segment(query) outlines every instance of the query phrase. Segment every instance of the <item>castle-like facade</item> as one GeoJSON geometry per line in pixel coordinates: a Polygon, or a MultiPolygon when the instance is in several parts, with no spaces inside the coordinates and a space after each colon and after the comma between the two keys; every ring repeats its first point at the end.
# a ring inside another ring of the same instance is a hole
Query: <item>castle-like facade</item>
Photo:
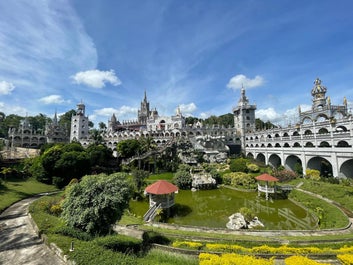
{"type": "Polygon", "coordinates": [[[21,122],[18,128],[13,127],[9,128],[8,133],[7,145],[8,149],[17,147],[34,148],[38,148],[46,143],[65,143],[69,142],[69,136],[68,129],[62,126],[58,123],[57,114],[55,113],[54,117],[51,122],[47,122],[44,131],[36,131],[32,126],[26,116],[21,122]]]}
{"type": "MultiPolygon", "coordinates": [[[[277,126],[264,130],[257,130],[255,122],[256,104],[251,104],[246,95],[245,87],[241,89],[241,94],[237,105],[233,108],[234,120],[234,127],[214,126],[204,126],[201,122],[191,125],[185,123],[185,118],[178,107],[176,113],[170,116],[161,116],[156,109],[150,109],[150,104],[145,93],[137,114],[137,120],[120,122],[114,114],[109,119],[107,129],[101,132],[102,139],[109,148],[116,151],[116,144],[122,140],[135,139],[142,137],[151,137],[158,146],[168,145],[175,141],[185,139],[192,143],[194,149],[199,150],[210,157],[222,154],[236,154],[241,152],[246,156],[263,162],[274,167],[283,166],[291,170],[301,167],[304,173],[306,169],[316,169],[321,171],[322,175],[346,178],[353,178],[353,115],[348,111],[347,98],[343,99],[343,105],[335,105],[331,103],[330,97],[326,96],[327,89],[317,77],[311,90],[312,100],[311,110],[303,111],[298,107],[298,122],[284,127],[277,126]]],[[[46,143],[77,141],[86,146],[92,142],[89,132],[89,122],[84,103],[79,103],[71,121],[70,135],[68,135],[67,130],[59,125],[56,113],[52,122],[47,124],[44,131],[35,132],[26,118],[18,128],[10,128],[8,134],[8,145],[12,147],[22,147],[37,148],[46,143]]]]}
{"type": "MultiPolygon", "coordinates": [[[[203,126],[201,122],[191,125],[187,125],[184,117],[179,107],[176,110],[176,114],[169,116],[161,116],[155,108],[151,110],[149,102],[145,91],[143,100],[141,101],[140,108],[137,113],[137,119],[133,121],[126,121],[120,122],[114,113],[108,122],[107,130],[103,131],[101,135],[106,145],[113,150],[116,150],[117,143],[123,140],[132,139],[137,139],[141,137],[151,137],[158,146],[162,146],[170,144],[174,141],[184,139],[190,141],[195,149],[205,152],[210,157],[216,157],[221,154],[227,154],[237,152],[237,146],[240,146],[240,139],[232,127],[216,126],[203,126]]],[[[71,136],[71,141],[79,141],[84,146],[90,145],[91,140],[88,136],[88,130],[86,126],[82,126],[83,122],[88,122],[88,119],[84,112],[84,107],[81,103],[77,105],[77,113],[72,117],[71,136]],[[83,131],[84,127],[87,131],[83,131]]]]}
{"type": "Polygon", "coordinates": [[[315,169],[320,170],[322,175],[337,177],[346,177],[353,178],[353,119],[352,114],[348,112],[347,103],[347,99],[344,97],[342,105],[335,105],[331,104],[330,97],[326,97],[327,88],[323,86],[321,80],[317,78],[311,91],[312,99],[312,106],[310,110],[302,112],[299,106],[298,113],[299,122],[293,125],[289,125],[285,127],[276,127],[265,130],[255,130],[255,116],[256,105],[250,105],[245,95],[245,90],[242,90],[242,95],[237,106],[233,110],[235,121],[235,129],[241,134],[242,144],[242,152],[248,157],[261,161],[274,167],[283,166],[293,171],[296,167],[302,167],[304,174],[306,169],[315,169]]]}

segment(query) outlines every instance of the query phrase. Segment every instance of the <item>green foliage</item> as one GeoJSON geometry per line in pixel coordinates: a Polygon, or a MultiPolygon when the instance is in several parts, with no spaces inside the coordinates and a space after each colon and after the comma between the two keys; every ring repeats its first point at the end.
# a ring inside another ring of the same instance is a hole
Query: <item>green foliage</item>
{"type": "Polygon", "coordinates": [[[141,150],[141,145],[139,141],[135,139],[127,139],[129,140],[125,140],[118,142],[117,146],[117,150],[120,156],[124,158],[129,158],[134,156],[138,154],[141,150]]]}
{"type": "Polygon", "coordinates": [[[243,158],[239,158],[235,159],[232,159],[230,163],[230,170],[233,172],[247,172],[247,159],[243,158]]]}
{"type": "Polygon", "coordinates": [[[250,209],[246,207],[243,207],[239,209],[239,212],[243,215],[245,220],[248,222],[252,221],[253,220],[255,216],[254,212],[250,209]]]}
{"type": "Polygon", "coordinates": [[[143,244],[146,246],[156,243],[155,244],[167,245],[171,243],[170,239],[159,233],[154,231],[145,231],[142,236],[143,240],[143,244]]]}
{"type": "Polygon", "coordinates": [[[118,235],[114,234],[116,235],[110,235],[103,237],[102,237],[95,239],[95,243],[100,246],[104,247],[105,249],[109,249],[114,251],[118,251],[124,253],[137,253],[141,251],[142,251],[142,240],[122,235],[118,235]]]}
{"type": "Polygon", "coordinates": [[[183,165],[180,165],[178,170],[175,174],[173,178],[173,180],[174,184],[178,186],[181,189],[191,189],[192,181],[190,170],[190,167],[182,164],[183,165]]]}
{"type": "Polygon", "coordinates": [[[226,173],[222,176],[224,184],[233,186],[234,187],[238,186],[242,186],[246,188],[253,188],[253,187],[255,183],[256,182],[254,177],[252,175],[242,172],[233,172],[229,173],[226,173]]]}
{"type": "Polygon", "coordinates": [[[67,190],[66,197],[62,205],[63,209],[62,215],[69,226],[73,227],[92,234],[105,234],[110,231],[111,225],[121,219],[124,209],[128,207],[129,201],[131,194],[131,188],[126,179],[127,178],[126,174],[120,173],[116,173],[108,176],[104,174],[87,176],[83,177],[80,183],[70,186],[67,190]]]}
{"type": "Polygon", "coordinates": [[[306,177],[307,177],[312,180],[319,181],[320,179],[320,172],[319,170],[311,169],[307,168],[305,174],[306,172],[306,177]]]}
{"type": "Polygon", "coordinates": [[[64,225],[65,226],[60,226],[54,230],[54,233],[59,234],[66,236],[67,236],[84,241],[89,241],[93,239],[94,237],[91,235],[78,229],[76,229],[72,227],[64,225]]]}
{"type": "Polygon", "coordinates": [[[148,178],[149,174],[149,172],[141,170],[133,170],[131,173],[134,187],[135,191],[137,194],[141,194],[143,191],[143,189],[146,184],[146,178],[148,178]]]}
{"type": "Polygon", "coordinates": [[[95,165],[103,167],[109,165],[110,161],[112,161],[113,158],[114,160],[113,154],[111,149],[106,146],[102,144],[92,144],[88,146],[86,150],[87,154],[90,159],[90,161],[91,165],[95,165]]]}
{"type": "Polygon", "coordinates": [[[294,172],[296,172],[300,177],[303,173],[303,169],[301,164],[300,163],[296,163],[294,166],[294,172]]]}
{"type": "Polygon", "coordinates": [[[284,169],[282,170],[274,170],[272,174],[274,177],[278,178],[280,182],[283,182],[292,180],[297,178],[298,177],[297,173],[294,172],[290,170],[284,169]]]}
{"type": "Polygon", "coordinates": [[[252,172],[254,173],[259,172],[260,169],[259,166],[253,163],[248,163],[246,167],[247,167],[247,171],[252,172]]]}

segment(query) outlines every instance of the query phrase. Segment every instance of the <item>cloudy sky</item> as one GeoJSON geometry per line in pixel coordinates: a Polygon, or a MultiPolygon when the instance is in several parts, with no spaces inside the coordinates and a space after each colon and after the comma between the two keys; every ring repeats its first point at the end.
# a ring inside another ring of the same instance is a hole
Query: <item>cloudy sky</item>
{"type": "Polygon", "coordinates": [[[114,112],[120,121],[136,119],[137,111],[146,90],[152,108],[157,108],[160,115],[171,115],[179,105],[184,114],[205,118],[211,115],[222,115],[230,112],[239,99],[241,85],[245,87],[250,102],[257,105],[257,117],[279,123],[293,118],[299,105],[304,109],[311,105],[311,89],[315,78],[319,77],[327,88],[332,104],[342,104],[344,96],[353,103],[353,1],[349,0],[296,0],[241,0],[147,0],[35,0],[0,0],[0,110],[6,114],[35,115],[42,113],[52,118],[56,110],[59,114],[76,108],[76,104],[82,101],[86,106],[86,112],[96,125],[101,121],[106,122],[114,112]]]}

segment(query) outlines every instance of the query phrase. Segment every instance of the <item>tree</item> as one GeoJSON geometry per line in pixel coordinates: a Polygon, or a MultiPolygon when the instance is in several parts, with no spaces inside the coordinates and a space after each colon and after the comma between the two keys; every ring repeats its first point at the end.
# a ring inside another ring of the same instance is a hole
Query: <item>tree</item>
{"type": "Polygon", "coordinates": [[[101,134],[101,131],[96,129],[93,129],[89,131],[90,137],[92,139],[93,139],[94,144],[102,144],[103,142],[103,138],[101,134]]]}
{"type": "Polygon", "coordinates": [[[127,176],[122,173],[115,173],[108,176],[104,174],[87,176],[83,177],[80,183],[71,185],[67,190],[65,199],[62,205],[63,211],[62,216],[68,225],[89,233],[93,235],[97,234],[102,235],[106,234],[111,230],[111,226],[121,219],[123,212],[128,206],[131,193],[131,187],[126,180],[127,176]]]}
{"type": "Polygon", "coordinates": [[[141,150],[141,146],[139,141],[135,139],[127,139],[129,140],[125,140],[118,142],[117,146],[117,150],[120,156],[124,158],[129,158],[139,154],[140,150],[141,150]]]}
{"type": "Polygon", "coordinates": [[[239,158],[231,160],[230,166],[230,170],[233,172],[247,172],[247,160],[243,158],[239,158]]]}
{"type": "Polygon", "coordinates": [[[178,186],[181,189],[191,189],[192,184],[192,180],[190,170],[190,166],[184,165],[180,165],[178,170],[175,174],[173,178],[173,180],[174,184],[178,186]]]}
{"type": "Polygon", "coordinates": [[[142,190],[146,183],[145,180],[149,175],[149,172],[142,170],[133,170],[131,174],[132,174],[133,182],[136,194],[138,195],[142,193],[142,190]]]}
{"type": "Polygon", "coordinates": [[[105,131],[107,128],[105,123],[103,122],[101,122],[97,125],[99,126],[99,130],[101,131],[105,131]]]}

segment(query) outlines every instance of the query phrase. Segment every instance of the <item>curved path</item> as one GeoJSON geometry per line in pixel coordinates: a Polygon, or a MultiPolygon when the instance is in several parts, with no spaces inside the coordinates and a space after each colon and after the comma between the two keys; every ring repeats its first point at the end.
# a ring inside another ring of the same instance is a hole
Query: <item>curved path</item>
{"type": "Polygon", "coordinates": [[[45,245],[35,232],[30,222],[28,214],[28,207],[31,202],[37,199],[36,197],[23,200],[14,204],[4,211],[0,216],[0,264],[7,265],[20,265],[24,264],[29,265],[62,265],[66,263],[58,257],[49,247],[45,245]]]}

